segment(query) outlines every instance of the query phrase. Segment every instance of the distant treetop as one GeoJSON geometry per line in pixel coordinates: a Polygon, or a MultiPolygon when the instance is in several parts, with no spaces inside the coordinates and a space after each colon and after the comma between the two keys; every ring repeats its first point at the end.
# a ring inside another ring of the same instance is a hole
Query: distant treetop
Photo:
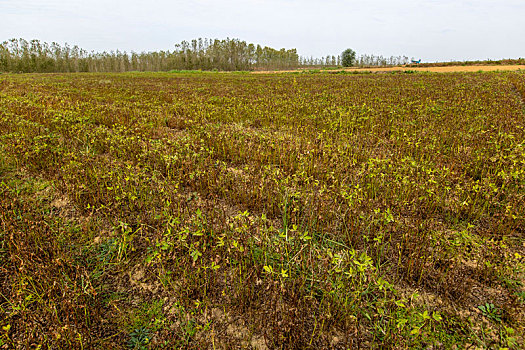
{"type": "Polygon", "coordinates": [[[341,58],[341,62],[343,67],[348,67],[353,66],[356,60],[356,52],[353,50],[349,48],[342,52],[341,58]]]}

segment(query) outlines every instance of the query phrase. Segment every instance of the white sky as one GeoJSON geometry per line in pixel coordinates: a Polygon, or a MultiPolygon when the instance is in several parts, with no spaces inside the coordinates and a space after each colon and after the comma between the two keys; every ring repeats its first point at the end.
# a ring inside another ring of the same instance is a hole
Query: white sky
{"type": "Polygon", "coordinates": [[[301,55],[319,57],[329,54],[338,54],[348,46],[361,54],[404,55],[430,61],[512,58],[525,57],[525,0],[371,0],[367,1],[351,0],[266,0],[187,0],[0,0],[0,42],[12,38],[39,39],[43,41],[75,44],[90,51],[113,50],[117,49],[131,51],[172,50],[175,43],[196,38],[236,38],[277,48],[297,48],[301,55]]]}

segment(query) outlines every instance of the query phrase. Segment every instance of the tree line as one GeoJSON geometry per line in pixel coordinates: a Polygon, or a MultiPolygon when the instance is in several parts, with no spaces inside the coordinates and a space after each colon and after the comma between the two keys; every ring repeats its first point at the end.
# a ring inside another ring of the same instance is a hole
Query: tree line
{"type": "MultiPolygon", "coordinates": [[[[252,44],[238,39],[199,39],[188,41],[183,41],[175,46],[173,50],[149,52],[131,52],[119,51],[89,52],[77,46],[63,45],[54,42],[50,44],[37,40],[11,39],[0,44],[0,71],[7,72],[112,72],[145,71],[199,70],[238,71],[259,70],[277,70],[294,69],[302,67],[337,67],[341,65],[341,55],[329,55],[319,58],[299,56],[296,49],[275,49],[270,47],[252,44]]],[[[355,60],[355,66],[397,65],[410,63],[408,57],[397,57],[383,58],[382,56],[362,55],[355,60]]]]}
{"type": "Polygon", "coordinates": [[[410,64],[413,59],[406,56],[395,56],[385,57],[381,55],[369,55],[365,54],[357,57],[355,64],[360,67],[388,66],[396,66],[410,64]]]}
{"type": "MultiPolygon", "coordinates": [[[[358,55],[352,60],[352,64],[349,66],[358,67],[367,67],[390,66],[397,66],[410,64],[413,58],[409,58],[408,56],[392,56],[386,57],[379,55],[361,54],[363,55],[358,55]]],[[[346,66],[343,61],[342,55],[329,55],[319,58],[309,57],[300,57],[300,67],[337,67],[346,66]]]]}
{"type": "Polygon", "coordinates": [[[276,49],[253,44],[236,39],[227,39],[223,40],[196,39],[189,42],[185,41],[175,45],[174,51],[166,51],[144,52],[139,53],[133,52],[129,53],[117,50],[108,52],[89,52],[76,46],[60,45],[54,42],[50,44],[37,40],[11,39],[0,44],[0,71],[11,72],[115,72],[140,71],[203,70],[238,71],[260,69],[289,69],[296,68],[301,64],[296,49],[276,49]]]}

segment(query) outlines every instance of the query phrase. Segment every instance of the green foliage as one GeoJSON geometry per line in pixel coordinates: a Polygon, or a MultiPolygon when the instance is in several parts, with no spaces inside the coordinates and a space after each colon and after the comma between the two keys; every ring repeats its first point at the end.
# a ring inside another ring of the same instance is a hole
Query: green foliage
{"type": "Polygon", "coordinates": [[[295,49],[276,49],[253,44],[237,39],[228,38],[224,40],[199,38],[189,41],[184,41],[175,45],[175,49],[171,51],[128,53],[117,50],[111,52],[91,53],[76,46],[71,47],[66,44],[62,46],[56,43],[50,44],[36,40],[27,41],[23,39],[11,39],[0,44],[0,71],[7,72],[116,72],[141,71],[163,71],[192,73],[199,70],[246,71],[257,69],[271,70],[276,69],[291,69],[299,66],[300,57],[295,49]]]}
{"type": "Polygon", "coordinates": [[[138,350],[143,350],[148,348],[147,346],[149,343],[151,339],[151,335],[149,329],[148,329],[144,327],[140,327],[133,330],[134,331],[130,333],[130,339],[128,343],[128,347],[129,349],[138,350]]]}
{"type": "Polygon", "coordinates": [[[502,321],[501,316],[502,318],[501,312],[499,309],[494,306],[495,305],[491,303],[487,303],[483,305],[479,305],[478,308],[482,312],[484,316],[492,320],[497,322],[501,322],[502,321]]]}
{"type": "Polygon", "coordinates": [[[353,50],[349,48],[349,49],[344,50],[341,55],[341,62],[343,67],[350,67],[354,65],[356,58],[356,52],[353,50]]]}

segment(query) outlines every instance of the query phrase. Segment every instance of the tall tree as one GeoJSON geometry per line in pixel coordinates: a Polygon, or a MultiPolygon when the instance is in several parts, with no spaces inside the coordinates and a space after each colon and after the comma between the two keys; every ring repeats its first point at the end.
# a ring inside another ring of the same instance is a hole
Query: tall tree
{"type": "Polygon", "coordinates": [[[349,48],[342,52],[341,59],[343,67],[349,67],[354,65],[356,58],[356,52],[353,50],[349,48]]]}

